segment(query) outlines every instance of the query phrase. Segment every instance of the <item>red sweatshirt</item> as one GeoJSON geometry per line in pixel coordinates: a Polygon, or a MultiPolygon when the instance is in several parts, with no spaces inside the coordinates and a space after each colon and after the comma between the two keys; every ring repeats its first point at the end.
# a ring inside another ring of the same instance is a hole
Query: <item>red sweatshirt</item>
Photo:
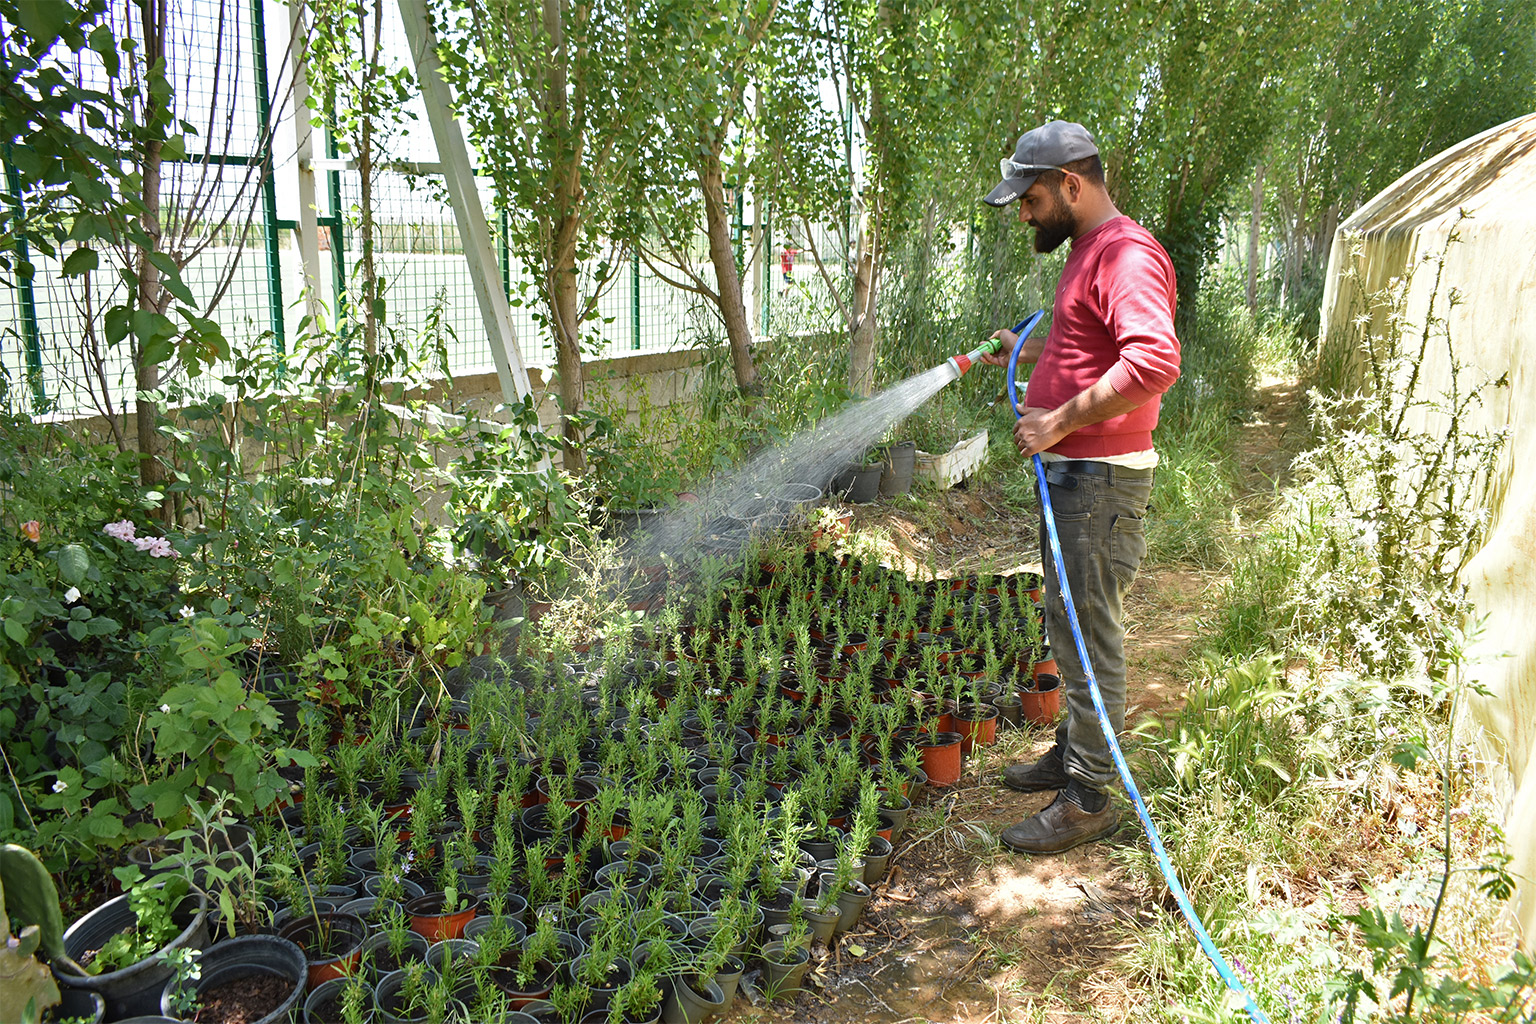
{"type": "Polygon", "coordinates": [[[1167,253],[1148,231],[1122,214],[1074,240],[1055,293],[1052,323],[1041,358],[1029,377],[1024,405],[1053,410],[1106,377],[1119,395],[1140,405],[1131,412],[1081,429],[1062,439],[1049,450],[1070,458],[1089,459],[1149,450],[1153,448],[1151,433],[1158,420],[1160,397],[1179,376],[1180,350],[1173,323],[1176,300],[1175,272],[1167,253]]]}

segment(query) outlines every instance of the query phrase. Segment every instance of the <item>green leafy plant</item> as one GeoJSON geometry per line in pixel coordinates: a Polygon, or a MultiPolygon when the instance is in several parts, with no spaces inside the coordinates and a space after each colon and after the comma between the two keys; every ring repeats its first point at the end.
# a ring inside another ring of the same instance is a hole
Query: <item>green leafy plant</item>
{"type": "Polygon", "coordinates": [[[126,968],[152,955],[176,938],[184,928],[173,919],[174,914],[191,892],[192,886],[186,877],[178,875],[145,878],[136,864],[114,869],[114,874],[127,890],[135,923],[109,938],[86,967],[90,974],[101,974],[126,968]]]}

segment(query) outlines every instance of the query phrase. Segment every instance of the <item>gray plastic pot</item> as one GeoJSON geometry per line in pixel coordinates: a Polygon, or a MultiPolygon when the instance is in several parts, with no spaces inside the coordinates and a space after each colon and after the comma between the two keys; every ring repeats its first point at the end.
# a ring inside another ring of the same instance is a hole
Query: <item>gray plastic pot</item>
{"type": "Polygon", "coordinates": [[[727,1009],[731,1006],[736,996],[741,978],[745,971],[745,964],[737,955],[729,955],[712,979],[721,990],[723,997],[723,1004],[727,1009]]]}
{"type": "Polygon", "coordinates": [[[916,448],[914,441],[906,441],[886,447],[883,468],[884,472],[879,485],[879,496],[890,497],[908,493],[911,489],[914,477],[916,448]]]}
{"type": "Polygon", "coordinates": [[[852,930],[856,926],[872,896],[870,888],[862,882],[855,879],[848,882],[848,887],[839,896],[837,901],[840,915],[835,934],[842,934],[852,930]]]}
{"type": "Polygon", "coordinates": [[[787,949],[781,941],[765,945],[762,952],[763,972],[762,976],[764,993],[771,999],[792,995],[798,991],[809,966],[809,953],[799,946],[787,949]]]}
{"type": "MultiPolygon", "coordinates": [[[[207,923],[207,898],[200,894],[191,894],[186,898],[196,906],[192,914],[175,913],[172,919],[185,924],[180,934],[150,957],[118,970],[99,975],[77,974],[65,965],[55,962],[54,973],[61,986],[97,992],[105,999],[107,1019],[115,1019],[160,1013],[159,994],[174,973],[173,968],[165,963],[165,954],[172,950],[184,948],[198,949],[207,946],[210,938],[207,923]]],[[[126,894],[106,903],[80,918],[67,929],[63,937],[66,957],[76,961],[88,951],[100,949],[112,936],[134,926],[136,919],[126,894]]]]}
{"type": "Polygon", "coordinates": [[[801,909],[813,941],[830,944],[839,927],[842,914],[839,906],[833,905],[828,911],[821,911],[813,904],[807,901],[801,909]]]}
{"type": "Polygon", "coordinates": [[[893,850],[892,843],[876,835],[871,841],[866,853],[863,880],[866,885],[873,886],[879,884],[885,877],[893,850]]]}
{"type": "MultiPolygon", "coordinates": [[[[196,958],[199,974],[194,984],[199,997],[220,986],[253,975],[277,976],[291,984],[287,998],[270,1013],[252,1024],[276,1024],[286,1022],[303,997],[307,985],[308,968],[304,951],[288,940],[272,935],[248,935],[215,943],[196,958]]],[[[168,1015],[172,1012],[172,1001],[178,985],[186,984],[173,977],[164,984],[160,996],[160,1013],[168,1015]]]]}
{"type": "Polygon", "coordinates": [[[699,1024],[723,1009],[726,1004],[724,994],[714,981],[703,981],[694,974],[669,979],[669,992],[663,1004],[661,1017],[663,1024],[699,1024]]]}

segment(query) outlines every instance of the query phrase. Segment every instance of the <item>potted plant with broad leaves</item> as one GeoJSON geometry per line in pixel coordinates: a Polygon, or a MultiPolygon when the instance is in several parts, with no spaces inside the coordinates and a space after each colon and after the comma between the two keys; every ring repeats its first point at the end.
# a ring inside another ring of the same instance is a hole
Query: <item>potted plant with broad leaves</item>
{"type": "Polygon", "coordinates": [[[267,860],[269,849],[253,837],[232,831],[237,822],[229,809],[235,798],[231,794],[215,793],[207,808],[188,796],[191,825],[166,837],[171,841],[180,840],[184,846],[176,858],[215,902],[217,911],[217,929],[210,913],[210,931],[223,930],[229,937],[263,932],[271,925],[273,905],[263,893],[269,885],[290,875],[293,869],[286,863],[267,860]]]}
{"type": "Polygon", "coordinates": [[[106,999],[109,1016],[128,1017],[157,1011],[160,991],[175,972],[166,955],[177,949],[199,949],[208,945],[207,900],[182,873],[146,879],[135,864],[113,870],[126,892],[74,922],[63,934],[64,955],[55,960],[55,975],[64,986],[96,991],[106,999]]]}

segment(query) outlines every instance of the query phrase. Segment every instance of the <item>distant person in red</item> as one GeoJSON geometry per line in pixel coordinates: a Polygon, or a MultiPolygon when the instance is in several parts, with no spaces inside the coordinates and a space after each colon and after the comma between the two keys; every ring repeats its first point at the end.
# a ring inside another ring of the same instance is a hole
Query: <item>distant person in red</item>
{"type": "MultiPolygon", "coordinates": [[[[1146,229],[1119,212],[1107,191],[1097,143],[1081,124],[1054,120],[1020,137],[1012,157],[1001,160],[1002,181],[982,201],[996,207],[1020,202],[1019,221],[1035,230],[1034,249],[1049,254],[1070,239],[1071,248],[1056,289],[1049,335],[1026,343],[1019,361],[1034,364],[1013,437],[1023,457],[1041,454],[1063,553],[1063,565],[1096,681],[1115,732],[1123,731],[1126,700],[1123,599],[1147,550],[1143,524],[1158,458],[1152,440],[1162,395],[1179,376],[1180,346],[1174,332],[1175,276],[1168,254],[1146,229]]],[[[1006,768],[1002,782],[1022,792],[1056,791],[1053,803],[1000,834],[1008,849],[1035,854],[1056,854],[1112,833],[1119,823],[1109,792],[1119,779],[1093,705],[1042,524],[1046,633],[1061,673],[1069,714],[1057,729],[1055,745],[1037,763],[1006,768]]],[[[1003,352],[984,361],[1004,366],[1018,337],[1002,329],[1003,352]]]]}
{"type": "Polygon", "coordinates": [[[781,262],[782,273],[786,284],[792,283],[792,277],[795,260],[801,250],[790,246],[785,246],[782,251],[781,262]]]}

